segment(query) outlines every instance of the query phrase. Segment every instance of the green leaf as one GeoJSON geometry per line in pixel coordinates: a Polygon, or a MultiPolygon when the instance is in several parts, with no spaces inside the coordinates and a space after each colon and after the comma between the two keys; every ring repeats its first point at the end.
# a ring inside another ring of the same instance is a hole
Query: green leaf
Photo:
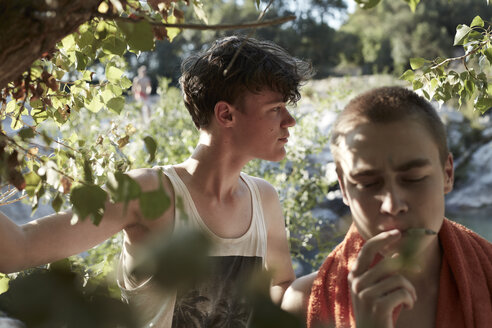
{"type": "Polygon", "coordinates": [[[84,181],[88,183],[93,183],[94,180],[92,171],[91,162],[90,160],[86,159],[84,159],[83,169],[84,175],[84,181]]]}
{"type": "Polygon", "coordinates": [[[405,80],[409,82],[412,82],[414,80],[415,76],[415,74],[413,70],[408,70],[404,72],[400,77],[401,80],[405,80]]]}
{"type": "Polygon", "coordinates": [[[34,197],[37,188],[41,181],[41,179],[37,173],[31,171],[24,175],[24,179],[26,183],[26,185],[25,190],[29,197],[34,197]]]}
{"type": "Polygon", "coordinates": [[[106,76],[109,82],[110,81],[111,83],[115,83],[119,81],[122,76],[124,72],[121,70],[120,69],[108,64],[106,67],[106,76]]]}
{"type": "Polygon", "coordinates": [[[478,98],[475,103],[475,108],[481,112],[482,113],[484,113],[491,108],[492,108],[492,98],[488,98],[488,97],[486,98],[478,98]]]}
{"type": "Polygon", "coordinates": [[[79,51],[75,51],[76,60],[77,70],[81,71],[85,69],[86,68],[89,61],[89,60],[88,56],[83,53],[79,51]]]}
{"type": "Polygon", "coordinates": [[[416,70],[420,68],[425,64],[431,61],[428,60],[423,58],[417,57],[413,57],[415,58],[410,58],[410,65],[413,70],[416,70]]]}
{"type": "Polygon", "coordinates": [[[0,274],[0,295],[8,291],[9,287],[9,283],[10,279],[6,275],[2,274],[0,274]]]}
{"type": "Polygon", "coordinates": [[[95,96],[89,104],[86,104],[87,109],[94,113],[98,113],[103,106],[103,104],[100,100],[100,97],[97,96],[96,98],[95,96]]]}
{"type": "Polygon", "coordinates": [[[120,38],[112,35],[110,35],[102,42],[102,46],[103,50],[107,53],[115,54],[121,56],[126,52],[127,46],[126,42],[120,38]]]}
{"type": "Polygon", "coordinates": [[[141,21],[133,23],[122,22],[118,22],[117,25],[121,30],[124,34],[129,45],[132,50],[139,51],[149,51],[154,48],[154,44],[152,26],[146,21],[141,21]]]}
{"type": "Polygon", "coordinates": [[[123,76],[120,81],[120,84],[121,88],[125,90],[131,87],[132,86],[132,82],[125,76],[123,76]]]}
{"type": "Polygon", "coordinates": [[[120,114],[120,113],[124,106],[125,102],[125,98],[120,96],[121,97],[117,97],[110,99],[107,103],[107,107],[112,110],[118,114],[120,114]]]}
{"type": "Polygon", "coordinates": [[[487,47],[483,52],[490,64],[492,64],[492,49],[491,47],[487,47]]]}
{"type": "MultiPolygon", "coordinates": [[[[205,12],[203,8],[203,3],[195,1],[194,3],[193,1],[193,7],[195,15],[202,21],[206,24],[208,24],[208,19],[205,12]]],[[[257,5],[257,8],[259,8],[260,2],[260,0],[258,0],[256,1],[257,5]]]]}
{"type": "Polygon", "coordinates": [[[478,26],[478,27],[482,27],[484,26],[484,22],[480,16],[475,16],[471,24],[470,25],[471,28],[478,26]]]}
{"type": "Polygon", "coordinates": [[[62,43],[62,47],[67,51],[72,50],[75,46],[75,41],[74,36],[75,35],[71,34],[67,36],[60,42],[62,43]]]}
{"type": "Polygon", "coordinates": [[[363,9],[369,9],[374,7],[379,4],[379,2],[382,0],[355,0],[356,3],[363,9]]]}
{"type": "MultiPolygon", "coordinates": [[[[175,37],[180,33],[180,29],[178,28],[168,27],[166,28],[167,34],[167,36],[170,42],[172,42],[175,37]]],[[[176,17],[172,16],[171,16],[167,18],[167,23],[172,24],[176,24],[177,22],[177,21],[176,17]]]]}
{"type": "Polygon", "coordinates": [[[118,172],[108,174],[108,182],[107,187],[111,194],[112,198],[115,202],[127,202],[131,200],[139,197],[141,193],[141,189],[138,183],[125,173],[118,172]]]}
{"type": "Polygon", "coordinates": [[[470,97],[474,92],[475,90],[475,85],[471,79],[467,79],[464,86],[466,90],[470,97]]]}
{"type": "Polygon", "coordinates": [[[419,80],[414,80],[412,84],[413,90],[415,90],[419,89],[423,87],[423,83],[419,80]]]}
{"type": "Polygon", "coordinates": [[[22,128],[18,133],[19,137],[23,140],[30,139],[34,137],[34,130],[30,127],[25,127],[27,128],[22,128]]]}
{"type": "Polygon", "coordinates": [[[461,45],[464,43],[463,42],[468,35],[469,33],[473,31],[471,28],[466,25],[462,24],[461,24],[455,29],[457,30],[455,36],[453,45],[461,45]]]}
{"type": "Polygon", "coordinates": [[[89,217],[95,225],[99,224],[103,216],[107,194],[102,188],[96,185],[79,185],[72,188],[70,200],[73,206],[74,213],[78,219],[83,220],[89,217]]]}
{"type": "Polygon", "coordinates": [[[405,0],[405,2],[407,2],[412,12],[415,12],[416,8],[420,1],[421,0],[405,0]]]}
{"type": "Polygon", "coordinates": [[[9,101],[6,107],[6,114],[16,112],[20,106],[18,105],[16,100],[14,99],[13,99],[9,101]]]}
{"type": "Polygon", "coordinates": [[[145,218],[150,220],[154,220],[158,218],[168,209],[170,205],[170,201],[169,197],[162,187],[153,191],[144,192],[139,196],[140,208],[142,213],[145,218]]]}
{"type": "Polygon", "coordinates": [[[31,109],[31,115],[35,122],[38,124],[44,121],[49,118],[49,114],[48,111],[41,107],[42,108],[35,108],[31,109]]]}
{"type": "Polygon", "coordinates": [[[21,119],[17,119],[17,116],[11,119],[11,129],[13,130],[17,130],[23,127],[23,125],[21,119]]]}
{"type": "Polygon", "coordinates": [[[51,205],[54,210],[58,213],[60,210],[64,202],[63,198],[59,192],[58,191],[52,201],[51,205]]]}
{"type": "Polygon", "coordinates": [[[153,138],[149,136],[147,136],[143,138],[145,145],[146,149],[150,156],[149,157],[148,162],[150,163],[154,161],[155,157],[155,153],[157,148],[157,144],[153,138]]]}

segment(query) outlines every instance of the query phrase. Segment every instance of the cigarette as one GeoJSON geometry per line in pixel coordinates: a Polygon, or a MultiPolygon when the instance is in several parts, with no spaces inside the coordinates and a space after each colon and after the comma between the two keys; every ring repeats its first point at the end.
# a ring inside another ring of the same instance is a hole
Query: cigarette
{"type": "Polygon", "coordinates": [[[410,228],[405,231],[404,232],[405,235],[418,236],[431,235],[435,235],[438,233],[428,228],[410,228]]]}

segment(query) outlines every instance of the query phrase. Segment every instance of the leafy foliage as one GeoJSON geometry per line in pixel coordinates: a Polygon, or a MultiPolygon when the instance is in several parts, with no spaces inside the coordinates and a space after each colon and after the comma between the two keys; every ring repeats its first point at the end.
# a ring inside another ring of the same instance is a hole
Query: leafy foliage
{"type": "MultiPolygon", "coordinates": [[[[129,53],[137,55],[154,48],[156,39],[174,39],[179,31],[168,23],[182,23],[191,12],[203,21],[214,20],[213,15],[249,20],[257,14],[256,10],[242,11],[231,1],[230,15],[208,9],[198,0],[186,2],[187,11],[179,1],[102,1],[93,19],[80,26],[77,32],[64,38],[53,52],[46,53],[21,76],[1,91],[0,119],[10,121],[10,132],[0,132],[0,182],[14,185],[19,190],[25,190],[34,211],[43,197],[49,199],[55,211],[72,206],[79,220],[90,219],[95,225],[101,221],[105,200],[127,203],[134,199],[140,199],[143,214],[150,219],[158,217],[168,206],[167,197],[162,188],[152,192],[142,192],[137,184],[124,173],[131,168],[178,163],[188,157],[197,140],[197,134],[184,108],[179,90],[169,86],[169,80],[161,80],[159,87],[160,99],[153,109],[150,125],[143,125],[137,106],[127,103],[126,93],[131,84],[125,73],[128,68],[124,58],[129,53]]],[[[121,325],[133,326],[126,306],[115,301],[119,296],[119,289],[107,279],[112,276],[122,240],[119,234],[91,251],[84,257],[77,256],[26,276],[22,273],[17,277],[0,276],[0,292],[5,291],[9,279],[9,290],[0,297],[1,306],[30,324],[56,326],[62,321],[74,327],[80,325],[96,327],[122,319],[121,325]],[[55,307],[44,304],[47,296],[56,298],[55,307]],[[40,291],[32,299],[25,298],[34,290],[40,291]],[[26,304],[31,304],[24,313],[16,313],[26,304]],[[93,321],[73,322],[83,317],[93,321]],[[99,311],[108,307],[107,317],[99,311]],[[61,308],[69,310],[67,318],[61,308]]],[[[298,114],[296,132],[291,139],[288,158],[281,163],[271,164],[255,161],[246,168],[248,173],[268,179],[278,190],[284,207],[293,258],[317,268],[336,241],[323,234],[323,222],[312,213],[331,191],[333,180],[326,178],[327,168],[308,160],[324,149],[328,136],[315,127],[323,114],[323,108],[337,106],[338,98],[321,104],[317,111],[298,114]],[[307,255],[310,250],[317,251],[317,258],[307,255]]],[[[468,25],[458,25],[455,37],[455,45],[463,46],[466,55],[455,58],[428,60],[418,56],[410,60],[411,69],[401,76],[430,99],[447,101],[457,94],[461,102],[474,98],[476,107],[484,113],[491,105],[487,75],[491,64],[490,25],[486,20],[478,16],[468,25]],[[451,63],[462,59],[464,71],[452,70],[451,63]]],[[[287,46],[293,35],[307,33],[338,38],[338,45],[350,48],[351,60],[366,57],[371,64],[386,66],[380,55],[389,53],[388,49],[405,49],[404,45],[386,39],[377,31],[352,25],[363,33],[374,33],[357,40],[349,27],[336,37],[333,29],[311,17],[302,17],[294,25],[277,30],[287,46]]],[[[202,275],[207,271],[194,256],[205,250],[208,244],[197,236],[187,236],[156,249],[152,258],[166,256],[165,268],[175,268],[175,274],[161,277],[164,284],[175,284],[181,270],[202,275]],[[199,248],[185,248],[190,243],[199,248]],[[185,262],[180,261],[181,257],[191,259],[185,262]]],[[[259,311],[254,325],[260,327],[286,322],[281,326],[297,326],[298,322],[275,307],[260,293],[253,296],[259,311]]],[[[311,57],[301,49],[315,48],[320,65],[334,65],[333,58],[345,52],[336,53],[331,43],[299,38],[300,42],[286,47],[300,57],[311,57]],[[332,62],[321,62],[328,56],[332,62]]],[[[443,30],[424,24],[416,28],[413,36],[423,36],[411,46],[421,50],[427,29],[436,35],[444,35],[443,30]]],[[[416,0],[406,0],[397,4],[407,6],[418,15],[424,4],[416,0]]],[[[333,1],[311,1],[321,5],[318,10],[331,6],[343,8],[343,2],[333,1]]],[[[362,7],[378,9],[378,0],[356,0],[362,7]]],[[[405,65],[409,59],[402,54],[394,66],[405,65]]],[[[267,31],[261,31],[260,37],[271,39],[267,31]]],[[[277,13],[290,10],[280,4],[277,13]]],[[[217,35],[209,32],[210,39],[217,35]]]]}
{"type": "MultiPolygon", "coordinates": [[[[356,33],[365,34],[363,45],[368,49],[376,52],[367,52],[363,55],[374,62],[378,60],[388,61],[382,57],[391,50],[396,69],[398,62],[409,62],[411,68],[404,72],[401,78],[411,83],[412,87],[430,100],[435,100],[441,103],[448,101],[458,101],[459,106],[471,100],[475,109],[484,114],[492,105],[488,75],[490,71],[492,60],[490,44],[491,29],[489,21],[491,13],[487,3],[482,0],[480,4],[476,1],[461,1],[457,4],[453,2],[444,3],[440,1],[432,2],[425,2],[418,6],[420,1],[413,1],[405,0],[415,14],[406,19],[398,14],[402,10],[394,10],[401,7],[401,3],[382,1],[382,5],[375,9],[378,16],[388,18],[383,20],[385,24],[394,25],[385,29],[394,31],[391,35],[375,34],[374,30],[361,31],[356,33]],[[482,11],[485,16],[475,16],[471,21],[470,25],[462,24],[457,25],[454,35],[454,40],[451,38],[442,45],[437,44],[430,48],[430,42],[425,35],[435,34],[434,40],[446,40],[451,29],[449,25],[458,19],[463,20],[463,12],[467,14],[482,11]],[[414,56],[410,58],[403,53],[404,46],[399,44],[405,39],[405,35],[395,31],[400,31],[409,22],[420,24],[406,32],[411,34],[411,47],[415,46],[414,56]],[[440,31],[421,19],[426,16],[435,18],[448,32],[440,31]],[[450,43],[454,46],[461,46],[465,54],[455,57],[450,57],[451,51],[442,51],[449,48],[450,43]],[[404,59],[398,61],[398,53],[402,53],[404,59]],[[385,43],[381,40],[388,40],[386,44],[389,49],[383,47],[385,43]],[[433,51],[441,49],[440,54],[433,51]],[[373,33],[372,37],[367,37],[369,33],[373,33]],[[435,59],[425,59],[434,56],[435,59]],[[469,8],[465,11],[467,4],[469,8]],[[450,9],[441,10],[447,7],[450,9]]],[[[357,1],[362,9],[376,7],[381,1],[357,1]]],[[[355,14],[347,25],[347,29],[356,29],[359,24],[354,24],[355,14]]],[[[370,12],[360,14],[361,17],[371,16],[370,12]]]]}
{"type": "Polygon", "coordinates": [[[456,29],[454,45],[463,47],[465,53],[461,56],[452,58],[438,58],[431,60],[418,57],[410,59],[411,70],[406,71],[401,78],[412,83],[413,89],[422,92],[427,99],[442,102],[457,98],[460,106],[468,100],[472,100],[476,109],[484,113],[492,107],[492,89],[489,85],[489,75],[492,62],[491,31],[490,23],[486,23],[480,16],[476,16],[470,25],[460,24],[456,29]],[[457,60],[463,65],[463,70],[452,66],[457,60]]]}

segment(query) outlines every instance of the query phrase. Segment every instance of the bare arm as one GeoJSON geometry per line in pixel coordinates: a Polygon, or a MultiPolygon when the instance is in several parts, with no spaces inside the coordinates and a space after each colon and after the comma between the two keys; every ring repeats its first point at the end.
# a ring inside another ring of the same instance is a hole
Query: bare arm
{"type": "MultiPolygon", "coordinates": [[[[145,223],[141,218],[138,201],[130,201],[126,213],[123,204],[106,203],[105,214],[99,226],[95,226],[89,219],[72,225],[70,222],[72,218],[72,212],[58,213],[18,226],[4,215],[0,213],[0,268],[0,272],[13,272],[48,263],[82,252],[100,243],[125,228],[145,223]]],[[[136,170],[129,174],[140,184],[144,190],[157,187],[157,182],[149,170],[136,170]]]]}
{"type": "Polygon", "coordinates": [[[308,303],[311,292],[312,284],[317,276],[318,270],[307,275],[297,278],[289,287],[286,291],[283,298],[281,306],[282,309],[288,312],[295,314],[303,319],[307,319],[307,311],[308,303]]]}
{"type": "Polygon", "coordinates": [[[280,305],[285,291],[294,280],[295,276],[292,265],[286,232],[284,219],[281,207],[276,190],[264,180],[257,179],[261,194],[265,219],[267,227],[267,254],[266,263],[267,269],[272,276],[270,293],[272,301],[276,304],[280,305]]]}

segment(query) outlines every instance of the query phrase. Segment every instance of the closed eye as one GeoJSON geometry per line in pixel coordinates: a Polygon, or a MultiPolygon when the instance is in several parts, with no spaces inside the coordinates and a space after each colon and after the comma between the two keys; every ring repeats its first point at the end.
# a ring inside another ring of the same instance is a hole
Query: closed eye
{"type": "Polygon", "coordinates": [[[416,177],[406,177],[401,180],[404,182],[411,183],[415,183],[423,181],[428,177],[426,176],[418,176],[416,177]]]}
{"type": "Polygon", "coordinates": [[[376,181],[358,182],[350,183],[353,185],[358,189],[360,190],[367,189],[375,188],[379,186],[380,185],[380,181],[376,180],[376,181]]]}

